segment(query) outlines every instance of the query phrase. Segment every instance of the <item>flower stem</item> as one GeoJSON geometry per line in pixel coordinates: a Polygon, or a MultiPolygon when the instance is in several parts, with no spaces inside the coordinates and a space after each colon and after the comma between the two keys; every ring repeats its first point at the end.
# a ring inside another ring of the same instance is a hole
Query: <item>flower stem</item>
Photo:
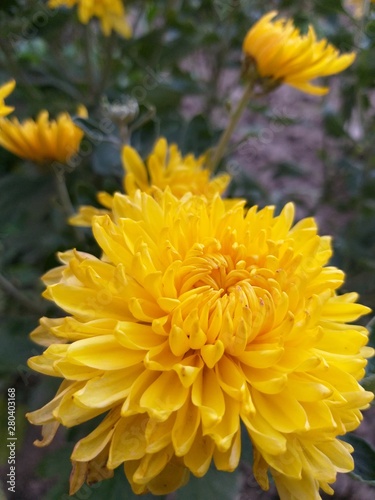
{"type": "Polygon", "coordinates": [[[55,170],[56,175],[55,177],[56,181],[56,185],[60,201],[62,205],[63,211],[68,218],[74,214],[74,209],[70,199],[65,180],[65,175],[61,170],[58,174],[55,170]]]}
{"type": "Polygon", "coordinates": [[[113,63],[113,52],[115,47],[116,39],[115,35],[112,32],[111,35],[106,38],[103,50],[103,57],[102,66],[100,69],[100,78],[95,90],[94,95],[94,103],[99,102],[100,98],[105,90],[106,86],[111,74],[113,63]]]}
{"type": "Polygon", "coordinates": [[[40,100],[41,96],[40,92],[36,90],[35,86],[31,84],[28,77],[24,73],[20,64],[18,64],[17,58],[15,55],[14,50],[12,44],[8,41],[6,37],[0,37],[0,48],[6,60],[7,64],[12,76],[17,82],[17,84],[22,84],[32,100],[40,100]]]}
{"type": "Polygon", "coordinates": [[[86,77],[87,83],[89,90],[89,98],[90,104],[94,104],[96,98],[95,91],[96,81],[96,77],[95,64],[93,58],[93,54],[95,49],[93,46],[94,44],[93,35],[90,24],[89,22],[84,28],[84,39],[83,43],[85,58],[85,63],[86,77]]]}
{"type": "MultiPolygon", "coordinates": [[[[75,212],[74,208],[72,204],[66,184],[64,171],[58,170],[60,171],[54,170],[55,174],[56,186],[58,194],[62,207],[64,214],[68,220],[75,212]]],[[[81,242],[84,240],[82,233],[75,227],[72,228],[78,241],[81,242]]]]}
{"type": "Polygon", "coordinates": [[[215,171],[220,161],[224,155],[231,137],[253,93],[254,85],[253,81],[249,81],[246,86],[243,94],[237,106],[231,114],[229,122],[227,127],[221,136],[217,146],[214,150],[213,154],[209,161],[209,167],[212,173],[215,171]]]}
{"type": "Polygon", "coordinates": [[[11,297],[35,314],[43,316],[45,314],[45,310],[37,303],[33,301],[26,296],[15,287],[7,278],[0,274],[0,288],[5,292],[11,297]]]}

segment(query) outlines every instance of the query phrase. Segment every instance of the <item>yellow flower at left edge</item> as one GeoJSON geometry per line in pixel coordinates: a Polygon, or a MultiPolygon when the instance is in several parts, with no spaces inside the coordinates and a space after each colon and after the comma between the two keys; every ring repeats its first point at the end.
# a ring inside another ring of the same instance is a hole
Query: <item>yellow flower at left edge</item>
{"type": "Polygon", "coordinates": [[[10,81],[6,83],[1,86],[0,87],[0,117],[6,116],[14,110],[14,108],[6,105],[4,101],[5,98],[9,96],[14,89],[16,84],[17,83],[13,80],[10,81]]]}
{"type": "Polygon", "coordinates": [[[68,313],[64,318],[42,318],[31,339],[46,348],[43,354],[29,359],[28,366],[41,373],[63,379],[56,396],[43,407],[26,415],[32,424],[42,426],[42,440],[35,443],[43,447],[52,441],[59,425],[73,427],[101,415],[101,422],[75,445],[72,455],[71,495],[78,491],[85,481],[89,484],[112,476],[115,468],[122,467],[135,493],[168,494],[185,484],[191,474],[203,478],[213,461],[218,470],[233,471],[239,465],[242,438],[241,429],[244,425],[253,444],[254,474],[262,488],[268,489],[268,470],[273,475],[281,500],[320,499],[319,490],[329,493],[338,472],[353,471],[352,447],[339,438],[357,428],[374,394],[365,391],[358,382],[365,374],[366,359],[374,354],[368,346],[368,331],[354,322],[371,309],[357,303],[357,293],[337,293],[344,281],[344,272],[328,264],[332,251],[330,237],[319,236],[315,220],[309,217],[294,224],[294,206],[288,203],[278,216],[272,207],[245,209],[245,199],[229,207],[218,194],[211,199],[189,193],[178,199],[168,188],[149,194],[138,190],[131,196],[115,193],[111,218],[107,215],[93,217],[93,234],[103,253],[102,259],[73,249],[59,255],[62,265],[45,274],[46,298],[68,313]]]}
{"type": "Polygon", "coordinates": [[[82,24],[88,24],[91,18],[96,17],[99,19],[102,31],[105,36],[109,36],[113,30],[125,38],[129,38],[132,34],[132,30],[127,18],[124,6],[121,0],[49,0],[48,6],[53,9],[60,7],[66,7],[70,8],[76,5],[78,6],[78,15],[79,19],[82,24]]]}
{"type": "MultiPolygon", "coordinates": [[[[126,194],[133,195],[139,189],[144,192],[151,194],[157,189],[163,190],[168,187],[174,195],[180,198],[188,192],[206,196],[209,200],[217,193],[222,194],[228,186],[231,178],[230,174],[221,174],[211,179],[211,171],[205,167],[206,156],[202,155],[198,158],[191,154],[183,156],[176,143],[168,145],[167,140],[162,137],[157,140],[148,159],[144,162],[134,147],[124,146],[122,152],[122,162],[124,170],[123,188],[126,194]]],[[[91,226],[92,216],[110,214],[113,206],[113,196],[105,192],[99,192],[97,197],[99,201],[107,210],[100,209],[90,206],[84,206],[80,207],[78,214],[70,218],[70,224],[78,226],[91,226]]]]}
{"type": "MultiPolygon", "coordinates": [[[[10,119],[4,118],[0,118],[0,145],[17,156],[21,158],[30,160],[38,164],[44,164],[56,161],[62,163],[66,163],[74,155],[78,152],[80,144],[84,134],[82,130],[74,123],[70,115],[66,112],[59,114],[55,120],[50,120],[48,111],[43,110],[39,114],[36,120],[28,119],[21,122],[15,117],[10,119]]],[[[87,111],[84,106],[80,106],[77,113],[80,117],[87,117],[87,111]]]]}

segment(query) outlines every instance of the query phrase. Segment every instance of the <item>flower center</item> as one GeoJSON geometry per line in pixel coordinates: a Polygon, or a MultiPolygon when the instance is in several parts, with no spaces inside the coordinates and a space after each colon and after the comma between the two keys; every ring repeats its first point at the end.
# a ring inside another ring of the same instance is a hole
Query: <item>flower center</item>
{"type": "Polygon", "coordinates": [[[206,273],[196,282],[195,287],[198,287],[208,285],[215,290],[221,290],[225,293],[230,293],[239,282],[249,279],[250,275],[247,269],[247,264],[244,260],[234,263],[230,255],[212,255],[205,258],[206,269],[206,273]]]}
{"type": "Polygon", "coordinates": [[[233,252],[233,256],[227,253],[213,252],[204,253],[196,245],[195,250],[200,250],[200,255],[188,255],[178,273],[179,304],[170,315],[170,346],[174,354],[179,355],[199,351],[206,364],[211,367],[217,363],[224,353],[236,357],[248,352],[250,344],[266,342],[264,337],[276,326],[285,321],[288,315],[288,304],[283,293],[281,280],[283,273],[260,267],[255,256],[247,260],[233,252]]]}

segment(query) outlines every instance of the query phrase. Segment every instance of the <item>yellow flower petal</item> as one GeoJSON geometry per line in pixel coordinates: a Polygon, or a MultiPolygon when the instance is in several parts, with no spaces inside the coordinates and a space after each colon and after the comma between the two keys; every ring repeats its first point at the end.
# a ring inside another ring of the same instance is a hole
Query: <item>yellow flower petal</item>
{"type": "MultiPolygon", "coordinates": [[[[357,428],[373,396],[358,384],[372,349],[367,347],[368,330],[351,322],[370,310],[356,303],[357,295],[336,293],[345,278],[342,272],[328,265],[332,252],[330,237],[319,237],[315,221],[310,217],[293,226],[294,207],[288,204],[278,216],[273,207],[244,209],[244,200],[227,205],[217,193],[213,198],[188,193],[178,198],[169,187],[162,191],[154,186],[151,194],[139,191],[129,196],[118,193],[106,200],[111,215],[93,217],[94,234],[104,253],[101,259],[72,249],[58,255],[62,265],[45,274],[46,297],[64,309],[69,316],[58,319],[43,318],[32,336],[46,348],[45,353],[28,361],[35,370],[65,379],[55,398],[43,408],[27,415],[31,422],[42,427],[41,446],[50,443],[59,423],[70,427],[108,413],[95,430],[78,444],[73,455],[72,492],[86,482],[112,476],[112,469],[122,465],[135,494],[151,492],[165,494],[185,483],[189,473],[203,477],[213,461],[218,469],[230,471],[238,466],[241,447],[241,424],[245,426],[254,447],[254,473],[262,487],[268,487],[268,472],[274,476],[280,495],[286,498],[318,498],[320,488],[327,493],[338,472],[352,468],[351,450],[337,438],[357,428]]],[[[152,156],[152,176],[162,180],[164,169],[175,168],[185,177],[185,164],[194,165],[191,155],[183,159],[177,148],[158,141],[152,156]]],[[[293,62],[295,51],[274,49],[269,42],[265,47],[269,64],[281,54],[287,66],[301,69],[308,58],[303,55],[293,62]]],[[[303,46],[311,47],[316,42],[311,31],[303,46]]],[[[291,23],[282,28],[296,34],[291,23]]],[[[313,59],[323,72],[325,65],[313,59]]]]}
{"type": "MultiPolygon", "coordinates": [[[[49,120],[48,111],[42,111],[35,121],[29,119],[21,123],[15,118],[9,120],[5,118],[0,119],[0,145],[7,149],[19,157],[31,160],[39,164],[50,163],[54,162],[67,163],[78,151],[83,135],[84,135],[80,128],[74,124],[69,114],[65,113],[61,113],[56,120],[49,120]]],[[[86,110],[80,110],[80,114],[86,113],[86,110]]]]}
{"type": "Polygon", "coordinates": [[[184,456],[190,449],[194,441],[200,422],[200,413],[198,408],[192,404],[191,400],[187,398],[184,404],[178,412],[173,427],[171,436],[176,455],[177,456],[184,456]]]}
{"type": "Polygon", "coordinates": [[[176,420],[176,414],[174,413],[168,418],[162,422],[158,421],[154,419],[149,419],[146,426],[145,432],[146,444],[147,442],[146,451],[148,453],[154,453],[159,451],[165,448],[172,442],[171,431],[173,427],[176,420]]]}
{"type": "Polygon", "coordinates": [[[201,412],[203,430],[211,428],[212,426],[220,421],[225,411],[225,403],[223,393],[214,373],[208,369],[204,369],[198,376],[192,387],[192,400],[193,404],[199,407],[201,412]]]}
{"type": "Polygon", "coordinates": [[[271,423],[274,428],[282,432],[293,432],[299,430],[308,430],[308,423],[307,416],[303,408],[290,392],[284,389],[284,390],[277,394],[267,395],[267,396],[255,390],[251,392],[255,406],[264,419],[271,423]]]}
{"type": "Polygon", "coordinates": [[[214,449],[214,442],[207,436],[202,436],[201,432],[198,430],[194,441],[188,452],[184,457],[184,463],[190,470],[195,476],[200,477],[204,476],[207,471],[209,467],[211,462],[214,449]]]}
{"type": "Polygon", "coordinates": [[[113,335],[104,335],[103,336],[80,340],[69,346],[67,353],[67,359],[71,359],[87,366],[103,370],[117,370],[136,365],[143,360],[145,353],[142,351],[131,351],[121,347],[113,335]]]}
{"type": "Polygon", "coordinates": [[[213,457],[215,465],[217,469],[230,472],[234,471],[237,467],[240,459],[241,453],[241,434],[240,430],[238,430],[233,440],[231,447],[227,450],[223,452],[219,451],[219,448],[215,450],[213,457]]]}
{"type": "Polygon", "coordinates": [[[48,5],[52,9],[54,9],[62,6],[70,8],[76,5],[78,6],[78,16],[81,23],[86,24],[94,17],[98,18],[100,22],[102,31],[105,36],[109,36],[113,30],[121,36],[128,39],[132,33],[131,27],[128,21],[123,4],[120,0],[95,0],[95,2],[84,0],[49,0],[48,5]]]}
{"type": "Polygon", "coordinates": [[[139,465],[137,469],[134,473],[133,478],[134,482],[141,484],[146,484],[159,475],[163,470],[171,458],[173,454],[172,448],[170,447],[153,454],[146,454],[141,460],[139,465]]]}
{"type": "Polygon", "coordinates": [[[321,87],[311,84],[310,80],[320,77],[335,74],[344,70],[352,64],[355,58],[355,53],[340,55],[338,51],[324,40],[317,42],[314,30],[310,25],[307,35],[301,35],[299,30],[292,25],[291,21],[283,18],[277,20],[273,20],[277,15],[277,11],[272,11],[261,18],[248,32],[243,43],[243,49],[245,56],[245,64],[252,66],[254,62],[260,81],[270,80],[277,84],[286,83],[304,92],[317,95],[322,95],[328,92],[328,87],[321,87]]]}
{"type": "Polygon", "coordinates": [[[114,432],[114,427],[118,420],[119,416],[119,409],[114,409],[107,416],[89,435],[81,439],[75,446],[71,458],[74,461],[86,462],[95,458],[104,448],[110,440],[114,432]]]}
{"type": "Polygon", "coordinates": [[[145,408],[152,417],[162,421],[166,419],[173,412],[179,409],[184,403],[188,394],[188,389],[181,387],[176,373],[172,371],[169,372],[163,372],[153,384],[145,391],[140,400],[141,407],[145,408]]]}
{"type": "Polygon", "coordinates": [[[8,82],[7,83],[0,86],[0,117],[6,116],[14,110],[14,108],[5,105],[4,100],[14,89],[16,84],[15,80],[12,80],[8,82]]]}
{"type": "Polygon", "coordinates": [[[129,368],[117,371],[111,371],[103,374],[97,377],[93,376],[81,390],[75,393],[74,397],[78,404],[92,408],[103,408],[118,402],[121,404],[129,393],[133,383],[143,370],[141,364],[139,364],[129,368]]]}
{"type": "Polygon", "coordinates": [[[155,495],[164,495],[179,488],[184,486],[188,482],[189,478],[189,470],[182,464],[175,461],[170,461],[160,473],[153,479],[148,483],[148,490],[155,495]]]}
{"type": "Polygon", "coordinates": [[[113,469],[125,461],[140,459],[146,454],[146,440],[144,434],[144,428],[148,419],[146,413],[140,419],[138,415],[119,419],[113,429],[113,438],[111,441],[108,464],[109,468],[113,469]]]}

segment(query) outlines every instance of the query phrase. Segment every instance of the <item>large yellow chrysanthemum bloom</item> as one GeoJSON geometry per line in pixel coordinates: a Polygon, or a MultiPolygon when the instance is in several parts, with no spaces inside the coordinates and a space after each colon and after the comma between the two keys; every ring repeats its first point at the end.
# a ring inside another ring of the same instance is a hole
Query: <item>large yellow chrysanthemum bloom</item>
{"type": "Polygon", "coordinates": [[[373,396],[358,384],[372,350],[366,347],[368,330],[350,323],[370,310],[356,302],[357,293],[336,294],[345,277],[341,270],[326,265],[331,255],[330,238],[317,236],[317,226],[311,217],[293,226],[294,209],[291,203],[276,217],[273,207],[244,209],[245,200],[229,208],[217,194],[212,201],[189,193],[179,199],[168,190],[151,195],[138,191],[131,197],[117,193],[113,200],[113,218],[98,215],[93,222],[94,235],[104,254],[102,259],[74,250],[60,254],[62,265],[43,276],[48,289],[43,295],[70,315],[59,319],[43,318],[31,338],[47,348],[43,354],[29,359],[29,366],[39,372],[64,379],[56,397],[44,407],[27,415],[31,424],[43,425],[41,447],[51,442],[59,424],[71,427],[103,414],[100,425],[76,444],[72,456],[71,494],[78,490],[85,480],[90,483],[111,476],[115,468],[122,465],[135,493],[167,494],[185,483],[190,472],[201,478],[213,460],[218,470],[233,471],[238,465],[241,447],[240,422],[245,426],[253,443],[255,475],[263,488],[268,489],[267,470],[272,472],[282,499],[319,498],[319,486],[329,493],[337,473],[353,470],[352,447],[336,438],[356,428],[373,396]]]}
{"type": "Polygon", "coordinates": [[[125,11],[123,4],[121,0],[49,0],[48,6],[51,8],[57,8],[63,6],[70,8],[78,4],[78,16],[81,23],[87,24],[92,17],[97,17],[100,21],[102,31],[107,37],[114,31],[126,38],[130,37],[132,33],[125,11]]]}
{"type": "Polygon", "coordinates": [[[14,110],[14,108],[6,105],[4,101],[5,98],[9,96],[9,95],[14,89],[16,84],[14,80],[12,80],[6,83],[1,86],[0,87],[0,117],[6,116],[14,110]]]}
{"type": "MultiPolygon", "coordinates": [[[[72,119],[68,113],[61,113],[56,120],[49,120],[49,116],[48,112],[44,110],[38,116],[36,120],[28,119],[20,123],[17,118],[8,119],[4,118],[0,119],[0,145],[14,154],[22,158],[27,159],[39,164],[49,163],[55,161],[62,163],[68,162],[71,157],[76,154],[79,148],[81,140],[84,134],[80,128],[76,126],[72,119]]],[[[78,111],[79,116],[87,116],[87,111],[82,105],[78,111]]]]}
{"type": "Polygon", "coordinates": [[[258,75],[263,79],[268,79],[274,83],[285,83],[307,93],[321,95],[328,92],[328,87],[324,87],[312,85],[310,81],[316,78],[335,74],[342,71],[352,64],[355,58],[355,53],[340,55],[338,51],[324,39],[317,41],[314,29],[310,26],[307,35],[301,35],[299,30],[294,26],[291,20],[281,19],[273,21],[278,12],[272,11],[260,19],[249,31],[244,39],[243,50],[246,58],[245,63],[251,64],[255,63],[258,75]]]}
{"type": "MultiPolygon", "coordinates": [[[[164,190],[168,186],[175,196],[181,197],[187,192],[204,195],[210,199],[217,193],[222,194],[230,183],[230,174],[221,174],[210,180],[211,171],[204,167],[205,155],[197,158],[190,154],[183,157],[176,144],[168,145],[166,138],[159,138],[145,164],[136,150],[129,146],[124,146],[122,153],[122,162],[125,174],[123,184],[125,193],[132,195],[139,189],[144,192],[151,193],[157,188],[164,190]]],[[[92,216],[97,215],[103,215],[111,211],[113,203],[113,196],[105,192],[99,192],[98,201],[109,210],[97,209],[90,206],[80,206],[79,213],[70,219],[71,224],[79,226],[91,226],[92,216]]]]}

